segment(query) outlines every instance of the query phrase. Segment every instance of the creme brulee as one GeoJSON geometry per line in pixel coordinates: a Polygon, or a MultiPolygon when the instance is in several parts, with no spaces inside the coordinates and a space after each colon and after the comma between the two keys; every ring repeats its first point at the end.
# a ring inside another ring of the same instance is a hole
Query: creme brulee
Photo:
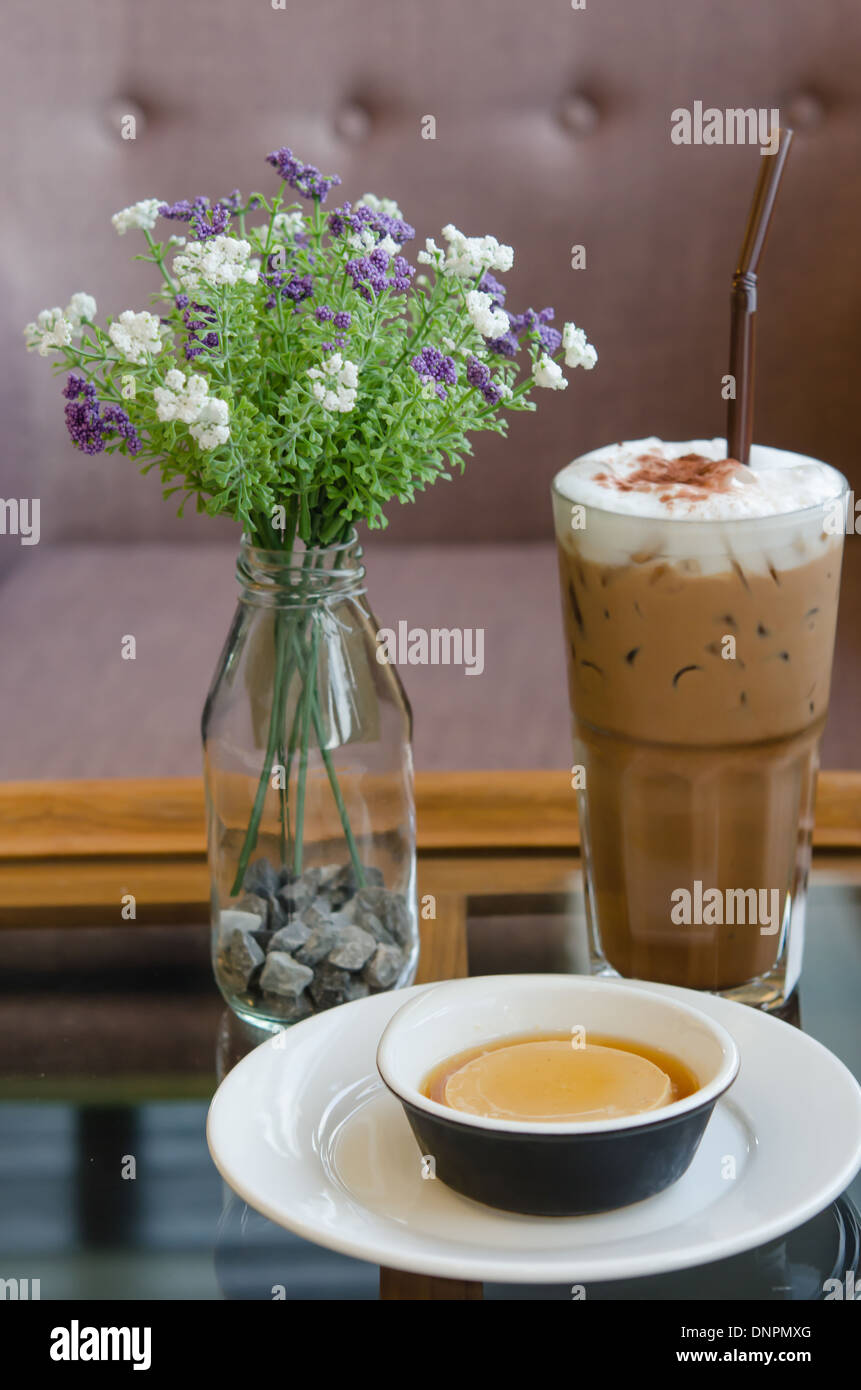
{"type": "Polygon", "coordinates": [[[584,1045],[575,1045],[569,1034],[506,1039],[458,1054],[433,1070],[422,1088],[427,1097],[460,1111],[489,1118],[530,1122],[559,1122],[613,1119],[656,1110],[692,1093],[698,1086],[696,1078],[678,1059],[639,1044],[602,1036],[587,1038],[584,1045]]]}

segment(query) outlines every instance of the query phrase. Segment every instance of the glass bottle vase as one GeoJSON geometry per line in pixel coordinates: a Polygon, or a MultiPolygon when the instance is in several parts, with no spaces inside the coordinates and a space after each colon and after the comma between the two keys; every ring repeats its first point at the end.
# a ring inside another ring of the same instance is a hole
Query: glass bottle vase
{"type": "Polygon", "coordinates": [[[418,924],[415,891],[415,831],[410,708],[396,670],[382,659],[376,640],[378,626],[366,602],[361,550],[354,531],[343,544],[287,552],[256,547],[243,537],[236,570],[242,594],[207,698],[202,721],[212,913],[212,960],[216,981],[229,1006],[245,1021],[275,1030],[339,1004],[412,983],[418,958],[418,924]]]}

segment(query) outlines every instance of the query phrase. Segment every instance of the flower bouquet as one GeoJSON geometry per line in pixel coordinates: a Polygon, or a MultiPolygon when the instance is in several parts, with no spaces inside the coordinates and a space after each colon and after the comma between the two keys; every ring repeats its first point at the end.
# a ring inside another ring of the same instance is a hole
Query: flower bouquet
{"type": "Polygon", "coordinates": [[[93,297],[75,293],[65,309],[44,310],[25,330],[27,346],[69,373],[63,390],[67,426],[75,447],[88,454],[119,451],[160,472],[165,497],[241,522],[240,604],[207,700],[203,721],[212,879],[215,973],[233,1009],[273,1028],[350,998],[409,982],[415,970],[418,943],[409,708],[395,672],[385,664],[364,592],[356,526],[384,527],[387,507],[463,467],[473,431],[505,432],[509,411],[534,409],[533,388],[565,389],[564,367],[594,367],[596,352],[572,322],[557,330],[552,308],[511,314],[499,275],[511,269],[514,251],[491,236],[467,237],[450,224],[411,261],[404,252],[416,233],[394,202],[370,194],[324,212],[329,193],[339,182],[281,148],[266,157],[280,179],[276,193],[174,202],[148,198],[114,215],[116,232],[139,231],[159,279],[151,310],[125,310],[99,327],[93,297]]]}

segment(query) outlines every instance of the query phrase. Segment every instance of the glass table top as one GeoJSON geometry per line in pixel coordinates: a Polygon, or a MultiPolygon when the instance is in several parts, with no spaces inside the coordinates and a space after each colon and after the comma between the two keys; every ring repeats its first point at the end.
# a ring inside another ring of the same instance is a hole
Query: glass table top
{"type": "MultiPolygon", "coordinates": [[[[208,1155],[204,1130],[208,1102],[219,1080],[245,1048],[212,981],[206,925],[25,928],[0,931],[0,1277],[39,1279],[41,1298],[177,1299],[270,1298],[273,1285],[284,1285],[287,1299],[377,1299],[379,1269],[302,1241],[252,1211],[222,1183],[208,1155]]],[[[861,1178],[857,1178],[847,1197],[797,1232],[756,1252],[678,1275],[587,1288],[588,1298],[697,1298],[819,1299],[823,1279],[859,1267],[858,1229],[851,1202],[861,1200],[861,1178]]],[[[861,1033],[857,995],[861,969],[861,858],[827,858],[814,872],[809,906],[805,965],[799,994],[801,1026],[836,1053],[857,1076],[861,1071],[861,1033]]],[[[474,974],[577,969],[580,895],[511,894],[512,869],[503,894],[468,899],[468,968],[474,974]]],[[[485,1285],[485,1299],[571,1299],[570,1288],[485,1285]]]]}

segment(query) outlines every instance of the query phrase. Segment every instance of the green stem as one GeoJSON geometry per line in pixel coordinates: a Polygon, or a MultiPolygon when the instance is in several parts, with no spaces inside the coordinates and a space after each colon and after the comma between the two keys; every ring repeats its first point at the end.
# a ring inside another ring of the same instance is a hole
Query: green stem
{"type": "Polygon", "coordinates": [[[316,736],[347,843],[359,888],[365,887],[364,869],[360,860],[357,847],[331,755],[324,741],[325,735],[319,713],[316,698],[312,710],[316,736]]]}
{"type": "Polygon", "coordinates": [[[294,872],[298,877],[302,870],[303,835],[306,783],[310,733],[311,709],[316,693],[316,674],[317,652],[319,637],[319,624],[312,613],[310,655],[302,696],[303,703],[299,771],[298,777],[296,807],[296,832],[294,850],[294,872]]]}
{"type": "Polygon", "coordinates": [[[257,843],[258,831],[279,733],[277,717],[281,702],[280,692],[283,684],[285,647],[279,642],[276,647],[276,657],[272,709],[263,766],[231,893],[235,896],[241,891],[250,856],[257,843]]]}

